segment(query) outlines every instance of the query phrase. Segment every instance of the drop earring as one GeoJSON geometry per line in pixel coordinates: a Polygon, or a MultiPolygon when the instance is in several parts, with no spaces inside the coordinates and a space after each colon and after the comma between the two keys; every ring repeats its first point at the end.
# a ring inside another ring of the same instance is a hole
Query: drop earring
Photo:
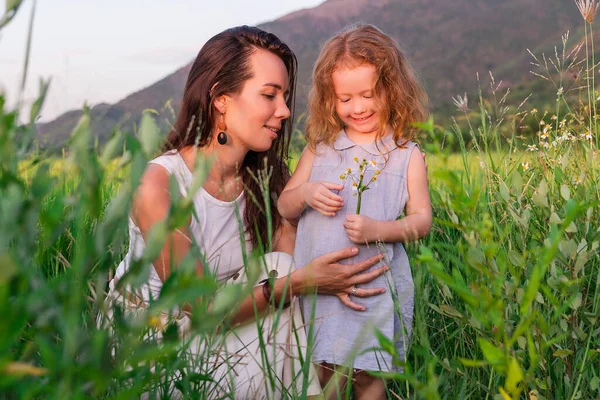
{"type": "Polygon", "coordinates": [[[218,124],[218,128],[219,132],[217,136],[217,140],[220,145],[225,145],[227,142],[227,135],[225,131],[226,130],[226,126],[224,120],[224,113],[223,113],[218,124]]]}

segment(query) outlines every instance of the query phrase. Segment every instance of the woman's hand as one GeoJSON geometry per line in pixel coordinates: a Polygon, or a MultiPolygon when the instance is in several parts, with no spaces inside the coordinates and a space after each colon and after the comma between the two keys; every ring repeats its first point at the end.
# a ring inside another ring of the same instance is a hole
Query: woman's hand
{"type": "Polygon", "coordinates": [[[342,197],[333,193],[332,190],[342,190],[344,185],[327,182],[303,182],[302,192],[304,201],[304,203],[326,216],[334,216],[336,211],[342,210],[343,202],[342,197]]]}
{"type": "Polygon", "coordinates": [[[378,255],[357,263],[348,265],[339,264],[340,260],[355,256],[358,252],[358,248],[346,248],[316,258],[304,267],[294,271],[290,277],[294,292],[298,294],[312,294],[316,291],[320,294],[336,295],[343,304],[352,309],[358,311],[367,310],[364,306],[355,303],[350,299],[350,295],[358,297],[368,297],[385,293],[385,288],[356,288],[356,285],[367,283],[372,281],[390,269],[387,265],[357,276],[382,260],[383,255],[378,255]]]}

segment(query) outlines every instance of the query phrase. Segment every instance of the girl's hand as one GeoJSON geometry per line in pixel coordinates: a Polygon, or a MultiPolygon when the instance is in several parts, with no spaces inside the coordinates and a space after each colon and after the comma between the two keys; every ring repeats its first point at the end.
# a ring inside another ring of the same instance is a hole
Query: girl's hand
{"type": "Polygon", "coordinates": [[[338,195],[331,192],[333,190],[342,190],[344,185],[327,182],[304,182],[302,191],[305,203],[325,216],[334,216],[336,211],[341,210],[343,203],[343,199],[338,195]]]}
{"type": "Polygon", "coordinates": [[[349,239],[353,242],[359,244],[364,244],[377,241],[379,239],[378,230],[378,221],[363,215],[348,214],[344,226],[349,239]]]}
{"type": "Polygon", "coordinates": [[[365,311],[365,307],[353,302],[350,296],[363,298],[381,294],[385,292],[385,288],[363,288],[355,286],[373,281],[390,269],[387,265],[368,272],[366,270],[381,261],[383,255],[378,255],[357,263],[348,265],[339,263],[340,260],[355,256],[358,252],[358,248],[346,248],[341,250],[323,255],[314,259],[304,267],[295,270],[290,277],[293,290],[299,294],[313,294],[316,290],[319,294],[336,295],[345,306],[357,311],[365,311]]]}

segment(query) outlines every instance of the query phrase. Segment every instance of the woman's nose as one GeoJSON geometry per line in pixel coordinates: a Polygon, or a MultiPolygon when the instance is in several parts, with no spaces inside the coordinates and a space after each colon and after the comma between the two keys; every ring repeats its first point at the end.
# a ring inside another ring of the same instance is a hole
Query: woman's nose
{"type": "Polygon", "coordinates": [[[281,102],[277,109],[275,116],[281,119],[285,119],[289,118],[291,114],[290,110],[285,102],[281,102]]]}

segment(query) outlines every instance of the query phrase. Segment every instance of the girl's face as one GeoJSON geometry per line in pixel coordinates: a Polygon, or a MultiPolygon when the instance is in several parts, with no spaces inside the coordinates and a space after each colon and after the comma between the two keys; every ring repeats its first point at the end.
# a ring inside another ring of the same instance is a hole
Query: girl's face
{"type": "Polygon", "coordinates": [[[345,126],[346,132],[351,139],[374,139],[380,127],[379,110],[374,97],[375,72],[375,67],[369,64],[364,64],[360,66],[352,68],[345,67],[334,71],[332,75],[332,79],[336,98],[336,113],[342,121],[345,126]]]}
{"type": "Polygon", "coordinates": [[[251,56],[250,60],[253,77],[245,82],[240,93],[232,96],[227,96],[224,120],[227,127],[226,132],[233,137],[234,143],[238,142],[248,150],[259,152],[268,150],[276,138],[285,121],[290,115],[290,111],[286,104],[286,98],[288,91],[288,73],[282,60],[276,55],[268,51],[257,49],[251,56]]]}

